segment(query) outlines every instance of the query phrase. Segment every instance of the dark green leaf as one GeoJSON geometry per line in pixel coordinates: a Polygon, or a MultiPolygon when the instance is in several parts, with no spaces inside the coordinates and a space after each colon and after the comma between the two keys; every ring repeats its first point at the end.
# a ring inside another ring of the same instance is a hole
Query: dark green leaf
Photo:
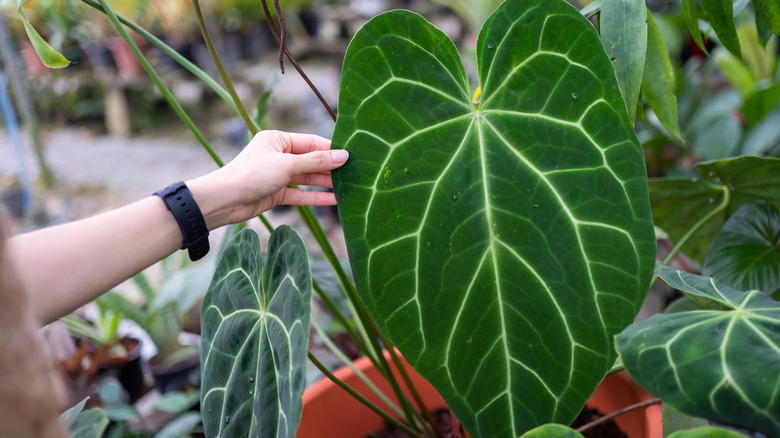
{"type": "Polygon", "coordinates": [[[703,226],[683,249],[688,255],[698,261],[702,262],[713,239],[728,217],[748,201],[765,200],[772,202],[777,207],[780,203],[780,158],[740,157],[697,164],[696,169],[704,178],[666,178],[650,179],[649,186],[654,222],[668,233],[671,240],[677,242],[700,220],[724,203],[724,196],[728,196],[726,208],[703,226]]]}
{"type": "Polygon", "coordinates": [[[758,12],[772,32],[776,35],[780,36],[780,3],[776,0],[752,0],[758,12]]]}
{"type": "Polygon", "coordinates": [[[734,19],[733,0],[700,0],[701,5],[709,22],[712,26],[722,45],[738,58],[741,58],[741,52],[740,43],[738,39],[734,19]]]}
{"type": "Polygon", "coordinates": [[[780,100],[780,84],[774,84],[766,88],[754,92],[747,96],[742,106],[741,111],[749,125],[755,125],[761,121],[767,114],[775,108],[780,100]]]}
{"type": "Polygon", "coordinates": [[[650,107],[656,115],[661,123],[674,138],[684,142],[679,127],[677,101],[675,94],[676,84],[674,70],[662,34],[649,10],[647,16],[647,54],[642,82],[642,92],[650,107]]]}
{"type": "Polygon", "coordinates": [[[666,437],[676,432],[692,429],[709,425],[708,420],[684,414],[670,406],[664,403],[662,409],[662,418],[663,436],[666,437]]]}
{"type": "Polygon", "coordinates": [[[739,290],[759,290],[771,295],[780,288],[780,214],[774,205],[764,202],[753,202],[744,205],[733,215],[727,221],[716,237],[705,259],[702,272],[722,283],[739,290]]]}
{"type": "Polygon", "coordinates": [[[759,291],[743,292],[718,283],[708,277],[699,276],[663,267],[655,271],[670,286],[680,289],[688,295],[718,303],[727,311],[705,310],[666,314],[657,314],[628,328],[616,338],[617,346],[628,372],[638,383],[673,407],[689,415],[711,419],[719,422],[753,429],[772,436],[780,435],[780,405],[777,401],[777,390],[780,386],[780,375],[777,371],[777,365],[780,361],[780,303],[759,291]]]}
{"type": "Polygon", "coordinates": [[[308,256],[305,246],[299,235],[290,226],[281,226],[271,234],[265,267],[260,256],[260,242],[256,232],[250,228],[242,229],[223,252],[202,307],[202,373],[201,402],[205,435],[211,437],[249,436],[254,437],[294,437],[301,414],[310,318],[311,278],[308,256]]]}
{"type": "Polygon", "coordinates": [[[612,66],[592,25],[568,3],[560,0],[509,0],[485,23],[477,43],[478,72],[482,93],[478,110],[472,103],[467,77],[454,43],[418,15],[402,10],[376,16],[358,32],[347,50],[339,95],[339,116],[332,144],[350,150],[350,162],[332,174],[358,292],[374,319],[414,367],[435,386],[473,437],[515,437],[545,422],[571,423],[615,360],[610,335],[631,322],[645,295],[655,253],[655,239],[647,199],[644,160],[625,109],[612,66]]]}
{"type": "Polygon", "coordinates": [[[566,426],[558,424],[545,424],[529,431],[523,434],[520,438],[582,438],[583,435],[572,429],[566,426]]]}
{"type": "Polygon", "coordinates": [[[604,0],[600,15],[600,27],[601,37],[604,47],[611,59],[618,79],[619,86],[626,104],[632,124],[636,117],[636,104],[638,100],[644,72],[648,42],[647,11],[644,0],[604,0]]]}
{"type": "Polygon", "coordinates": [[[28,20],[22,8],[26,0],[17,0],[17,12],[23,24],[29,39],[42,62],[46,67],[53,68],[63,68],[68,66],[71,62],[53,48],[45,41],[28,20]]]}
{"type": "Polygon", "coordinates": [[[707,426],[705,427],[701,427],[689,430],[678,431],[668,436],[668,438],[743,438],[746,436],[736,431],[718,427],[707,426]]]}
{"type": "Polygon", "coordinates": [[[697,12],[696,11],[696,0],[682,0],[685,18],[690,33],[699,48],[706,53],[708,53],[702,37],[702,33],[699,29],[697,12]]]}
{"type": "Polygon", "coordinates": [[[755,23],[758,37],[758,41],[763,48],[765,48],[768,41],[774,36],[771,30],[763,17],[759,14],[755,14],[755,23]]]}

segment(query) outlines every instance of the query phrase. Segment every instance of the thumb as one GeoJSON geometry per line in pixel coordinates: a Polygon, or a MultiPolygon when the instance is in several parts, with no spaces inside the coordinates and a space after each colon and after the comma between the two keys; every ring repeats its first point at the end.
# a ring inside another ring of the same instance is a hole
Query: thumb
{"type": "Polygon", "coordinates": [[[346,161],[349,155],[346,150],[338,149],[323,151],[315,151],[295,156],[296,158],[294,173],[299,175],[301,174],[325,172],[341,167],[346,161]]]}

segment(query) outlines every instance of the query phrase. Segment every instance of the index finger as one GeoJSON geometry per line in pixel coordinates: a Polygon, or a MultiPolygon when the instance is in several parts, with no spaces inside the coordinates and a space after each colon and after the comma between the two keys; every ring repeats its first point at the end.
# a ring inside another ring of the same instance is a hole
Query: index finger
{"type": "Polygon", "coordinates": [[[331,140],[312,134],[292,133],[288,133],[288,143],[289,149],[287,148],[292,154],[303,154],[316,151],[323,151],[330,150],[331,144],[331,140]]]}

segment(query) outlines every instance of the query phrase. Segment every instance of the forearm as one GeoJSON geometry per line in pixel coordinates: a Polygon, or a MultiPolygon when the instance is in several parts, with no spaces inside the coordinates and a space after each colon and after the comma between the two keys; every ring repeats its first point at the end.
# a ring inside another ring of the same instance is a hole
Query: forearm
{"type": "Polygon", "coordinates": [[[175,220],[159,197],[149,197],[124,207],[86,219],[16,236],[9,240],[7,248],[16,267],[16,271],[39,321],[46,323],[70,312],[83,305],[149,266],[177,250],[182,245],[182,237],[175,220]]]}

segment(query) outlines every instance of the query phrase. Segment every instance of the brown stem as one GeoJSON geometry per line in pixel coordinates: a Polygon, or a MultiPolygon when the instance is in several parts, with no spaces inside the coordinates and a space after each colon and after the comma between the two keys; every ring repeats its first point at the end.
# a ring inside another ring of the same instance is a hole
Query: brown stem
{"type": "Polygon", "coordinates": [[[661,403],[662,402],[660,398],[656,398],[647,400],[627,407],[611,413],[584,425],[575,430],[580,433],[612,419],[616,417],[624,414],[633,410],[661,403]]]}
{"type": "MultiPolygon", "coordinates": [[[[300,66],[286,47],[284,47],[284,53],[297,71],[315,94],[331,117],[334,122],[336,121],[336,115],[333,111],[330,106],[308,77],[300,66]]],[[[266,18],[267,24],[278,44],[282,45],[282,38],[276,28],[271,18],[270,13],[265,1],[260,1],[266,18]]],[[[284,36],[286,39],[286,30],[284,36]]]]}
{"type": "MultiPolygon", "coordinates": [[[[284,64],[284,56],[286,49],[287,34],[288,30],[286,24],[283,13],[278,0],[273,1],[275,11],[277,15],[280,25],[281,35],[279,40],[279,44],[280,48],[278,57],[281,71],[283,75],[285,71],[284,64]]],[[[262,3],[265,5],[265,2],[262,3]]]]}

